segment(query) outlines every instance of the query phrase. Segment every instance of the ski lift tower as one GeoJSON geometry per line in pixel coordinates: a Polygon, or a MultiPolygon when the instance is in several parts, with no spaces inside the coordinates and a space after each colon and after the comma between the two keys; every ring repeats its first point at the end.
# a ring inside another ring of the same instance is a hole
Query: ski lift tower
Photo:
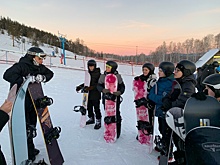
{"type": "Polygon", "coordinates": [[[61,42],[61,46],[63,51],[62,50],[61,59],[62,57],[64,61],[64,65],[66,65],[66,60],[65,47],[66,37],[65,39],[66,35],[63,35],[59,33],[59,32],[58,30],[59,41],[61,42]],[[62,56],[63,54],[63,58],[62,56]]]}

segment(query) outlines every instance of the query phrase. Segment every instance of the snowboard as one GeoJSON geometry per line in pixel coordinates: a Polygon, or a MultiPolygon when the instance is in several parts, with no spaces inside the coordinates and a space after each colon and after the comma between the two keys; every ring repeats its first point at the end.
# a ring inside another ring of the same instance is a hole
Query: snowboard
{"type": "Polygon", "coordinates": [[[60,131],[61,131],[60,127],[53,127],[52,121],[50,115],[48,108],[48,104],[49,105],[53,103],[52,99],[45,96],[44,95],[41,83],[35,83],[37,82],[33,83],[29,83],[28,90],[30,94],[32,101],[33,104],[38,117],[38,122],[39,120],[41,130],[44,138],[44,142],[46,147],[47,155],[45,155],[45,160],[50,160],[49,164],[54,165],[62,165],[64,161],[61,151],[58,144],[57,138],[59,138],[60,131]]]}
{"type": "MultiPolygon", "coordinates": [[[[150,127],[148,112],[148,109],[143,105],[140,106],[136,106],[136,111],[137,119],[138,137],[137,137],[139,142],[142,144],[150,144],[150,140],[152,135],[152,131],[147,132],[147,127],[150,127]]],[[[136,102],[136,105],[139,103],[137,102],[141,102],[141,99],[147,97],[147,82],[145,81],[141,81],[139,78],[138,80],[134,80],[133,83],[134,98],[134,102],[136,102]]],[[[152,128],[151,130],[153,130],[152,128]]]]}
{"type": "Polygon", "coordinates": [[[184,121],[186,134],[192,129],[199,126],[211,126],[220,127],[220,121],[219,123],[220,113],[220,103],[213,97],[209,96],[208,95],[206,100],[198,100],[193,97],[189,98],[186,103],[184,109],[184,121]]]}
{"type": "Polygon", "coordinates": [[[12,101],[13,103],[12,111],[11,111],[9,123],[8,122],[9,129],[9,133],[11,146],[11,150],[12,164],[15,165],[19,165],[23,162],[29,162],[28,160],[28,156],[27,137],[26,127],[25,108],[25,99],[26,93],[30,79],[31,78],[27,78],[21,86],[17,92],[17,87],[17,85],[14,85],[9,92],[7,100],[12,101]],[[16,91],[17,93],[18,94],[16,96],[16,91]]]}
{"type": "Polygon", "coordinates": [[[116,128],[117,130],[116,123],[116,96],[111,93],[118,91],[117,90],[118,81],[116,75],[112,74],[107,74],[105,78],[105,89],[109,89],[110,91],[110,93],[106,93],[104,97],[105,97],[105,110],[104,127],[104,138],[107,143],[113,143],[116,141],[117,137],[116,128]]]}
{"type": "MultiPolygon", "coordinates": [[[[84,88],[81,91],[81,93],[83,93],[82,101],[82,105],[76,106],[75,105],[73,109],[75,112],[79,112],[81,113],[80,126],[81,127],[85,127],[86,125],[86,113],[87,109],[88,97],[88,91],[85,91],[84,88]]],[[[85,72],[84,87],[89,87],[90,85],[91,76],[90,75],[88,71],[86,70],[85,72]]]]}
{"type": "Polygon", "coordinates": [[[186,156],[187,164],[192,165],[198,164],[201,165],[220,165],[220,128],[211,126],[203,126],[201,127],[196,127],[192,129],[187,133],[185,141],[186,156]]]}
{"type": "Polygon", "coordinates": [[[184,124],[184,120],[183,116],[179,117],[180,118],[175,117],[175,115],[171,113],[174,111],[182,111],[182,109],[178,107],[174,107],[172,108],[168,111],[166,113],[166,121],[169,127],[184,141],[186,136],[185,128],[184,124]]]}

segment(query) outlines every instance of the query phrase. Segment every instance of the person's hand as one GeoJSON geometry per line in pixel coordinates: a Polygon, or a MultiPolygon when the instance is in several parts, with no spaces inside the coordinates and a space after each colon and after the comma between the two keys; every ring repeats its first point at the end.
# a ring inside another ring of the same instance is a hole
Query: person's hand
{"type": "Polygon", "coordinates": [[[85,91],[89,91],[94,89],[94,87],[92,86],[87,87],[89,86],[85,86],[84,89],[85,91]]]}
{"type": "Polygon", "coordinates": [[[102,91],[104,94],[109,93],[110,93],[110,90],[109,89],[105,89],[105,87],[102,91]]]}
{"type": "Polygon", "coordinates": [[[138,76],[134,77],[134,81],[135,79],[136,81],[140,79],[139,78],[141,77],[138,76]]]}
{"type": "Polygon", "coordinates": [[[5,102],[1,105],[0,109],[5,112],[8,113],[11,111],[12,107],[12,102],[7,100],[5,100],[5,102]]]}
{"type": "Polygon", "coordinates": [[[121,94],[121,92],[119,91],[115,92],[112,93],[116,96],[120,96],[121,94]]]}
{"type": "Polygon", "coordinates": [[[37,74],[39,75],[35,76],[35,80],[37,83],[44,82],[46,81],[46,77],[43,75],[37,74]]]}
{"type": "Polygon", "coordinates": [[[206,97],[205,93],[201,92],[196,92],[198,93],[194,93],[190,96],[196,98],[198,100],[206,100],[207,96],[206,97]]]}
{"type": "Polygon", "coordinates": [[[162,105],[161,109],[166,112],[167,111],[171,108],[172,108],[172,103],[170,99],[168,98],[166,98],[161,101],[163,101],[163,105],[162,105]]]}

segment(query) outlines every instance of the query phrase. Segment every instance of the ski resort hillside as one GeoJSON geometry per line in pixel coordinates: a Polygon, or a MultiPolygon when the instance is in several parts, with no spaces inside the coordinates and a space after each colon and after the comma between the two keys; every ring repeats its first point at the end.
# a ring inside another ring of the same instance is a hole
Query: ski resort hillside
{"type": "MultiPolygon", "coordinates": [[[[48,56],[44,62],[54,73],[53,79],[47,83],[43,84],[44,94],[53,98],[54,102],[49,108],[49,109],[54,126],[58,126],[62,129],[60,138],[58,140],[65,161],[64,165],[112,165],[110,164],[119,165],[146,165],[144,164],[153,165],[158,164],[157,156],[160,154],[154,151],[150,154],[148,153],[149,147],[146,145],[141,145],[136,139],[137,134],[136,121],[136,115],[134,102],[134,94],[132,90],[132,82],[135,75],[141,74],[141,66],[132,66],[129,64],[119,64],[118,72],[122,74],[126,89],[124,94],[122,95],[123,101],[121,105],[122,125],[122,130],[120,138],[115,143],[111,144],[106,143],[103,137],[104,130],[103,119],[101,129],[97,130],[93,129],[94,125],[89,125],[84,128],[79,127],[80,113],[73,112],[73,106],[82,104],[82,94],[76,92],[75,87],[83,82],[84,78],[84,70],[87,69],[86,63],[91,58],[86,58],[77,55],[77,59],[71,58],[67,58],[66,65],[61,64],[59,54],[55,57],[48,56]]],[[[12,47],[12,42],[10,36],[0,34],[0,70],[1,74],[0,83],[0,87],[1,93],[0,98],[0,102],[3,103],[7,96],[9,88],[9,83],[3,80],[2,76],[6,69],[10,67],[14,63],[19,60],[20,57],[26,53],[21,44],[17,43],[15,47],[12,47]]],[[[8,127],[6,125],[0,134],[0,144],[8,165],[12,165],[8,127]]],[[[36,162],[42,159],[46,151],[44,146],[42,137],[38,123],[37,131],[38,135],[35,139],[36,148],[40,149],[40,153],[36,158],[36,162]]],[[[40,46],[50,56],[54,48],[48,45],[40,46]]],[[[98,61],[96,66],[100,67],[103,73],[105,66],[105,61],[98,61]]],[[[66,54],[69,57],[76,55],[67,51],[66,54]]],[[[101,108],[102,116],[104,116],[104,111],[102,103],[101,108]]],[[[26,43],[25,48],[27,49],[32,46],[26,43]]],[[[155,72],[157,73],[157,68],[155,72]]]]}

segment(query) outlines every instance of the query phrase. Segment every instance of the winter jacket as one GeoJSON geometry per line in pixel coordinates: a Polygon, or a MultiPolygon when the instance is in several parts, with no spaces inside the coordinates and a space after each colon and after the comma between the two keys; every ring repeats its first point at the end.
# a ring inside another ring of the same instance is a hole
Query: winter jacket
{"type": "Polygon", "coordinates": [[[173,80],[174,82],[174,78],[173,73],[171,76],[167,77],[163,77],[159,78],[155,85],[151,88],[149,95],[148,93],[148,98],[156,104],[156,109],[155,114],[158,118],[159,117],[165,118],[165,113],[161,110],[162,104],[163,106],[162,98],[166,96],[167,94],[171,92],[172,86],[173,80]]]}
{"type": "Polygon", "coordinates": [[[183,109],[188,98],[190,98],[193,93],[195,93],[195,89],[196,81],[194,77],[194,75],[190,75],[179,79],[176,79],[176,81],[173,81],[172,88],[172,89],[171,93],[166,96],[163,100],[163,107],[165,102],[170,102],[170,107],[167,107],[166,110],[167,110],[173,107],[178,107],[183,109]]]}
{"type": "Polygon", "coordinates": [[[95,70],[93,71],[89,71],[89,73],[91,76],[90,87],[93,87],[93,89],[89,91],[89,95],[88,99],[91,100],[100,100],[101,98],[101,92],[99,92],[97,88],[98,82],[99,79],[101,74],[100,72],[100,68],[95,68],[95,70]]]}
{"type": "Polygon", "coordinates": [[[147,83],[147,91],[149,92],[152,87],[156,84],[157,78],[155,74],[152,74],[148,76],[144,76],[143,74],[134,78],[135,80],[140,79],[143,81],[146,81],[147,83]]]}
{"type": "Polygon", "coordinates": [[[10,82],[10,88],[15,84],[17,83],[19,89],[24,80],[28,75],[32,75],[36,76],[38,74],[44,75],[46,77],[46,81],[45,82],[49,81],[53,76],[53,72],[46,67],[44,66],[46,65],[41,64],[38,66],[34,65],[33,61],[33,57],[29,56],[25,55],[27,56],[21,57],[21,58],[18,63],[16,63],[11,67],[6,70],[3,76],[3,77],[6,81],[10,82]]]}

